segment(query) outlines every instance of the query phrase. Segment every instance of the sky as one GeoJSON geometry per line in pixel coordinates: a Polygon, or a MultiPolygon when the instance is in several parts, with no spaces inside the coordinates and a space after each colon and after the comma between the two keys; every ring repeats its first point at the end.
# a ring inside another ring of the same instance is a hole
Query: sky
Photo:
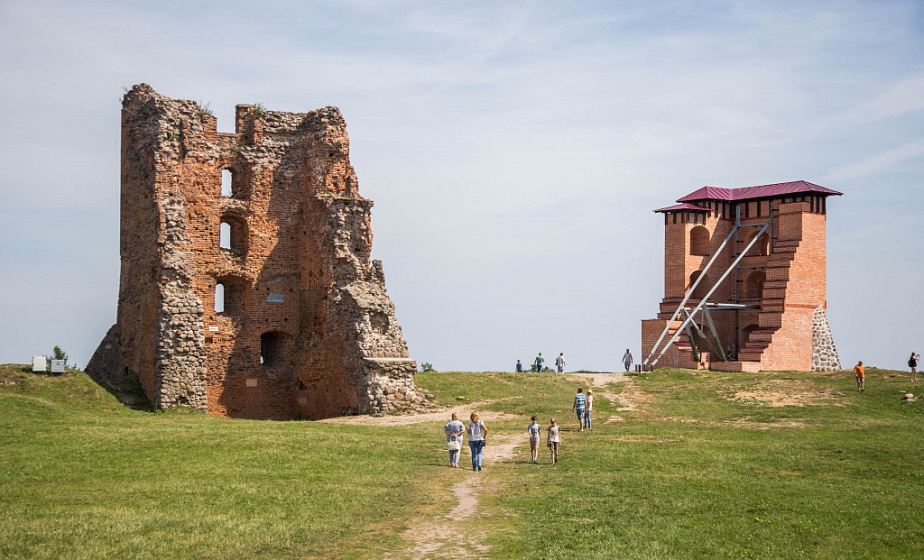
{"type": "Polygon", "coordinates": [[[0,323],[0,363],[24,363],[58,345],[82,368],[115,318],[119,275],[119,156],[121,95],[135,83],[149,83],[162,95],[207,103],[218,118],[218,130],[232,132],[235,104],[259,102],[270,109],[303,112],[333,104],[345,114],[360,194],[373,200],[374,258],[383,260],[387,286],[412,357],[441,370],[511,370],[516,361],[564,353],[570,370],[614,371],[626,347],[640,358],[640,320],[654,317],[663,294],[663,221],[652,212],[705,185],[736,188],[804,179],[845,193],[828,203],[828,317],[842,363],[904,369],[910,351],[924,352],[924,228],[924,5],[919,1],[466,1],[92,1],[0,0],[0,323]]]}

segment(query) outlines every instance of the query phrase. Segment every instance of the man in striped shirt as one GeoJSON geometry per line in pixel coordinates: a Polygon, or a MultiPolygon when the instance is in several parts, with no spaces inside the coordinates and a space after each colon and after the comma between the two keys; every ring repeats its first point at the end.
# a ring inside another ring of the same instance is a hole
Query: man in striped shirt
{"type": "Polygon", "coordinates": [[[578,388],[572,407],[572,412],[576,413],[579,423],[579,431],[584,431],[584,416],[586,405],[586,398],[583,392],[583,388],[578,388]]]}

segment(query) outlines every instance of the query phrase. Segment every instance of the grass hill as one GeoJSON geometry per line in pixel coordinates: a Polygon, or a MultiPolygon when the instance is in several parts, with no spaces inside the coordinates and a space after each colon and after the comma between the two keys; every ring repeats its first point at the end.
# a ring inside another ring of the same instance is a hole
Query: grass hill
{"type": "Polygon", "coordinates": [[[924,558],[924,523],[919,515],[924,486],[924,402],[902,403],[901,396],[918,388],[901,372],[869,370],[866,392],[857,394],[850,371],[826,374],[777,373],[745,374],[661,370],[597,388],[594,430],[578,433],[569,408],[581,375],[482,373],[420,373],[415,381],[447,405],[481,402],[479,411],[495,414],[489,439],[506,435],[524,438],[513,459],[492,463],[490,443],[484,472],[447,468],[441,427],[448,418],[415,424],[359,425],[313,422],[267,422],[221,419],[184,411],[148,412],[128,409],[80,371],[54,377],[32,375],[24,365],[2,365],[0,379],[0,558],[414,558],[406,530],[451,511],[456,500],[450,488],[473,477],[484,477],[486,489],[477,517],[445,526],[448,534],[483,531],[489,552],[458,549],[454,556],[504,558],[924,558]],[[538,465],[529,464],[525,428],[530,414],[538,414],[544,426],[554,414],[565,428],[561,463],[550,465],[544,452],[538,465]]]}

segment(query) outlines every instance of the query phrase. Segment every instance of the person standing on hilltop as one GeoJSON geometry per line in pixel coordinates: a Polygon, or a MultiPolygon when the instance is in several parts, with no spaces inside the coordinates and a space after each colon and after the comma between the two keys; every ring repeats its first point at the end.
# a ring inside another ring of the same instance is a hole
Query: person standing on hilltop
{"type": "Polygon", "coordinates": [[[563,353],[560,353],[559,357],[557,357],[555,362],[557,371],[559,373],[564,373],[565,361],[563,357],[563,353]]]}
{"type": "Polygon", "coordinates": [[[865,391],[865,369],[861,360],[854,368],[858,390],[859,393],[865,391]]]}
{"type": "Polygon", "coordinates": [[[518,359],[515,367],[515,371],[518,373],[523,372],[523,366],[520,360],[518,359]]]}
{"type": "Polygon", "coordinates": [[[920,359],[920,354],[916,354],[912,351],[910,358],[907,365],[911,368],[911,372],[910,379],[912,382],[916,382],[917,364],[917,360],[920,359]]]}
{"type": "Polygon", "coordinates": [[[543,369],[544,363],[544,359],[541,352],[539,352],[537,357],[535,359],[534,364],[536,367],[536,372],[541,373],[543,369]]]}
{"type": "Polygon", "coordinates": [[[623,364],[625,367],[625,371],[628,373],[633,363],[633,357],[629,349],[627,349],[622,359],[623,364]]]}

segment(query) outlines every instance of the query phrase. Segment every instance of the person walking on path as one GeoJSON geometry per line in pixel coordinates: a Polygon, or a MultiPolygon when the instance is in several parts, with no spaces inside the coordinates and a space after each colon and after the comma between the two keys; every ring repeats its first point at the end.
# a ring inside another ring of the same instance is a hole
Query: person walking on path
{"type": "Polygon", "coordinates": [[[910,379],[912,382],[916,382],[917,366],[917,360],[921,358],[920,354],[915,354],[915,352],[912,352],[907,365],[911,368],[911,372],[910,379]]]}
{"type": "Polygon", "coordinates": [[[633,364],[633,357],[629,349],[627,349],[622,359],[623,364],[625,367],[625,371],[628,372],[633,364]]]}
{"type": "Polygon", "coordinates": [[[592,429],[591,415],[593,403],[593,393],[591,389],[588,389],[586,393],[586,397],[585,399],[586,403],[584,415],[584,427],[589,430],[592,429]]]}
{"type": "Polygon", "coordinates": [[[539,352],[537,357],[535,359],[534,364],[536,368],[537,373],[541,373],[543,369],[544,363],[544,359],[541,352],[539,352]]]}
{"type": "Polygon", "coordinates": [[[532,423],[528,425],[527,430],[529,438],[531,453],[531,458],[532,464],[537,464],[539,443],[540,443],[541,427],[537,422],[537,418],[534,414],[531,418],[532,423]]]}
{"type": "Polygon", "coordinates": [[[444,431],[447,437],[447,444],[449,455],[450,467],[457,468],[460,455],[465,427],[463,423],[458,418],[458,413],[452,413],[451,419],[444,427],[444,431]]]}
{"type": "Polygon", "coordinates": [[[579,422],[579,431],[584,431],[584,415],[586,408],[586,397],[583,393],[583,389],[578,387],[577,393],[574,399],[572,407],[572,412],[575,413],[579,422]]]}
{"type": "Polygon", "coordinates": [[[487,440],[485,440],[488,430],[484,423],[480,419],[480,415],[473,412],[470,416],[470,421],[468,424],[466,431],[469,435],[469,443],[472,459],[472,471],[482,471],[483,449],[487,440]]]}
{"type": "Polygon", "coordinates": [[[523,366],[520,360],[517,360],[516,366],[515,369],[516,372],[519,373],[523,371],[523,366]]]}
{"type": "Polygon", "coordinates": [[[551,452],[551,459],[553,464],[557,464],[559,455],[559,450],[562,440],[559,427],[557,425],[555,417],[550,419],[550,426],[548,429],[548,441],[547,445],[551,452]]]}
{"type": "Polygon", "coordinates": [[[858,390],[859,393],[865,391],[865,369],[862,361],[859,361],[857,365],[854,368],[858,390]]]}
{"type": "Polygon", "coordinates": [[[563,357],[563,353],[560,353],[559,357],[557,357],[555,362],[557,371],[559,373],[564,373],[565,361],[563,357]]]}

